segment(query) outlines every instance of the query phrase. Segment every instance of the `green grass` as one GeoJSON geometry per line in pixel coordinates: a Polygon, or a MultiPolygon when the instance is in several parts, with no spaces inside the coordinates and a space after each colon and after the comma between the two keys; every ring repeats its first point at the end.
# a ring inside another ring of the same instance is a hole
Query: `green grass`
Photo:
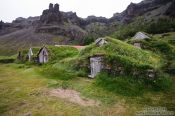
{"type": "Polygon", "coordinates": [[[48,96],[47,92],[49,91],[49,88],[47,88],[48,84],[53,82],[55,80],[49,80],[51,79],[44,78],[38,74],[35,70],[37,70],[38,69],[27,67],[29,68],[23,67],[25,68],[17,68],[22,66],[20,65],[14,65],[14,63],[11,67],[11,65],[1,65],[0,74],[0,84],[1,82],[0,89],[0,114],[4,116],[8,116],[11,115],[16,116],[23,115],[28,112],[35,116],[42,115],[52,116],[61,115],[74,115],[76,116],[81,114],[81,107],[75,104],[68,102],[65,101],[61,99],[48,96]]]}
{"type": "Polygon", "coordinates": [[[23,115],[28,112],[32,113],[34,115],[43,115],[47,114],[51,116],[56,115],[58,114],[56,113],[61,113],[69,115],[71,114],[75,115],[79,114],[78,110],[77,109],[78,107],[75,108],[73,104],[69,104],[69,102],[66,106],[63,100],[58,100],[47,96],[46,94],[48,90],[47,89],[47,84],[49,80],[45,79],[46,78],[41,78],[41,76],[37,74],[34,68],[29,68],[17,69],[18,66],[14,65],[14,68],[9,65],[1,65],[1,71],[0,69],[1,75],[0,73],[1,81],[0,79],[1,84],[0,86],[1,90],[0,95],[0,111],[2,115],[6,116],[11,115],[15,116],[23,115]]]}
{"type": "MultiPolygon", "coordinates": [[[[75,115],[76,116],[82,115],[101,116],[105,116],[110,114],[110,116],[116,116],[117,112],[123,116],[135,116],[135,112],[146,106],[162,106],[167,108],[173,112],[175,104],[174,98],[175,88],[174,84],[172,90],[165,92],[158,92],[144,91],[142,95],[138,95],[137,97],[133,96],[127,97],[129,96],[124,96],[120,93],[114,92],[97,85],[95,80],[84,78],[77,77],[68,80],[64,80],[59,78],[52,78],[52,75],[42,75],[40,72],[41,68],[39,67],[28,66],[23,64],[1,64],[0,67],[0,115],[7,116],[11,115],[16,116],[23,115],[29,112],[31,115],[38,116],[38,115],[45,116],[45,115],[50,116],[62,115],[71,116],[75,115]],[[101,103],[101,105],[97,107],[85,107],[69,102],[66,100],[49,96],[48,92],[55,88],[62,88],[73,89],[80,92],[82,97],[90,98],[95,100],[99,100],[101,103]]],[[[174,83],[175,82],[175,78],[172,78],[174,83]]],[[[122,84],[121,87],[125,87],[122,84]]],[[[123,92],[127,92],[124,89],[123,92]]]]}

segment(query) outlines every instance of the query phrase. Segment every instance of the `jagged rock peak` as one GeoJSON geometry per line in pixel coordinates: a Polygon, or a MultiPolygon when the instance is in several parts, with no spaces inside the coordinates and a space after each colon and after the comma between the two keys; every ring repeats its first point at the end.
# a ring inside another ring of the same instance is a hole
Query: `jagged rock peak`
{"type": "Polygon", "coordinates": [[[56,3],[55,5],[51,3],[49,5],[49,9],[44,10],[43,13],[44,14],[49,14],[51,12],[59,13],[60,12],[59,9],[59,4],[56,3]]]}
{"type": "Polygon", "coordinates": [[[51,2],[49,5],[49,10],[52,10],[53,8],[53,4],[51,2]]]}
{"type": "Polygon", "coordinates": [[[59,4],[55,4],[55,5],[51,3],[49,5],[49,9],[44,10],[40,18],[40,21],[45,24],[51,24],[49,23],[59,24],[63,22],[63,18],[62,14],[59,10],[59,4]]]}
{"type": "Polygon", "coordinates": [[[59,12],[59,4],[55,4],[54,6],[54,10],[58,10],[59,12]]]}
{"type": "Polygon", "coordinates": [[[56,3],[55,5],[51,3],[49,5],[49,10],[59,11],[59,4],[56,3]]]}

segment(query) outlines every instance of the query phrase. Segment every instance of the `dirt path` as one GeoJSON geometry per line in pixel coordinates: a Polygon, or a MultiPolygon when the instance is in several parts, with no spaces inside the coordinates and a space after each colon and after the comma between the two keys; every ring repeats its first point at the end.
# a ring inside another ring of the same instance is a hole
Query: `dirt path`
{"type": "Polygon", "coordinates": [[[50,93],[51,96],[58,97],[64,99],[66,99],[71,102],[84,106],[99,106],[100,102],[99,101],[91,100],[93,99],[82,98],[80,97],[80,93],[74,90],[64,89],[53,89],[55,90],[51,90],[50,93]]]}

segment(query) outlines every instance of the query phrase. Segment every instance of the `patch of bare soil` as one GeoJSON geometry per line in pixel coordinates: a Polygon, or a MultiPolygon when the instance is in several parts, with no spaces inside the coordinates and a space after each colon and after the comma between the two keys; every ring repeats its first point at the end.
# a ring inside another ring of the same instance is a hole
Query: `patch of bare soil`
{"type": "Polygon", "coordinates": [[[101,103],[100,102],[90,99],[81,98],[80,95],[80,93],[74,90],[64,89],[54,89],[50,91],[50,95],[56,97],[63,98],[61,99],[66,99],[71,102],[76,103],[83,106],[97,106],[101,103]]]}

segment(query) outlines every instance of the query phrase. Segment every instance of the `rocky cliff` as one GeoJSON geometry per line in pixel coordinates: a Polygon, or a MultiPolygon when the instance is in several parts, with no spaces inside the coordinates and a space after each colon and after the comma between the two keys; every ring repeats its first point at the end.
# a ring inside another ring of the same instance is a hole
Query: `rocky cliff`
{"type": "Polygon", "coordinates": [[[110,19],[113,21],[117,21],[125,23],[128,23],[133,21],[135,17],[142,16],[144,16],[146,20],[157,18],[164,17],[174,17],[175,9],[175,0],[146,0],[142,1],[143,2],[137,4],[133,3],[132,3],[128,6],[126,10],[121,13],[118,13],[114,14],[114,16],[110,19]]]}

